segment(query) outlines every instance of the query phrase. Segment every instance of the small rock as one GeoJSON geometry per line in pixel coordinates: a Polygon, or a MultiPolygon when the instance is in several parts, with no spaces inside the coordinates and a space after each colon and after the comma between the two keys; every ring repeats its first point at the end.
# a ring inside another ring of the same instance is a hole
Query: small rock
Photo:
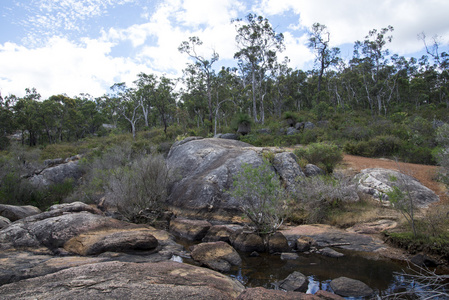
{"type": "Polygon", "coordinates": [[[258,235],[252,232],[241,232],[231,236],[231,242],[235,249],[246,252],[254,252],[252,251],[262,252],[266,249],[265,248],[262,238],[258,235]]]}
{"type": "Polygon", "coordinates": [[[202,240],[205,236],[212,225],[208,222],[204,220],[192,220],[180,218],[177,218],[170,221],[170,232],[179,237],[184,238],[191,240],[202,240]]]}
{"type": "Polygon", "coordinates": [[[299,255],[296,253],[281,253],[281,260],[295,260],[299,258],[299,255]]]}
{"type": "Polygon", "coordinates": [[[436,261],[430,258],[425,255],[421,254],[418,254],[412,258],[411,261],[414,264],[423,267],[435,267],[439,264],[436,261]]]}
{"type": "Polygon", "coordinates": [[[330,248],[327,247],[320,250],[320,254],[330,257],[335,258],[343,257],[345,255],[341,253],[334,250],[330,248]]]}
{"type": "Polygon", "coordinates": [[[296,241],[296,249],[300,252],[306,252],[310,250],[311,246],[314,242],[314,241],[312,238],[303,236],[303,237],[298,238],[296,241]]]}
{"type": "Polygon", "coordinates": [[[308,287],[308,280],[306,276],[299,272],[295,271],[282,281],[280,283],[279,287],[287,291],[291,291],[306,292],[308,287]]]}
{"type": "Polygon", "coordinates": [[[291,250],[288,244],[288,242],[284,235],[280,232],[277,232],[268,238],[268,249],[270,253],[283,252],[287,252],[291,250]]]}
{"type": "Polygon", "coordinates": [[[330,282],[330,285],[333,291],[337,294],[344,297],[366,297],[372,295],[374,291],[368,286],[363,282],[345,277],[340,277],[335,279],[330,282]]]}
{"type": "Polygon", "coordinates": [[[204,242],[210,242],[223,241],[229,243],[230,243],[230,236],[242,228],[241,226],[237,225],[215,225],[210,228],[205,236],[202,240],[204,242]]]}
{"type": "Polygon", "coordinates": [[[304,172],[305,176],[309,177],[320,176],[318,175],[323,175],[325,174],[324,170],[323,170],[317,166],[313,164],[307,164],[304,169],[304,172]]]}
{"type": "Polygon", "coordinates": [[[254,251],[248,256],[253,257],[260,257],[260,254],[258,252],[254,251]]]}

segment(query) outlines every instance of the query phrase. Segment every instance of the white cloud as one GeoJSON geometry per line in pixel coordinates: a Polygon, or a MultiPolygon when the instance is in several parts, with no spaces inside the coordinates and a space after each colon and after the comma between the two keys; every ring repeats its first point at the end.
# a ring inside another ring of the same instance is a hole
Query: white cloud
{"type": "Polygon", "coordinates": [[[115,83],[124,81],[131,83],[139,72],[148,70],[145,66],[139,65],[127,58],[113,58],[108,55],[112,47],[111,43],[87,39],[80,44],[73,43],[63,38],[56,37],[51,39],[46,46],[34,49],[30,49],[10,43],[6,43],[0,46],[0,84],[2,95],[14,94],[18,96],[23,96],[25,87],[35,87],[41,95],[45,98],[55,94],[65,93],[72,97],[82,92],[97,96],[107,92],[108,87],[115,83]]]}
{"type": "Polygon", "coordinates": [[[258,8],[268,17],[275,14],[281,14],[287,11],[292,10],[299,15],[298,24],[304,28],[310,28],[314,23],[318,22],[327,26],[331,33],[331,43],[335,46],[347,43],[352,43],[357,40],[363,40],[371,29],[380,29],[391,25],[396,29],[393,33],[393,43],[389,47],[392,51],[401,54],[417,52],[422,48],[423,44],[416,39],[417,34],[423,31],[431,35],[437,34],[442,36],[446,43],[449,41],[449,19],[447,15],[449,8],[449,1],[443,0],[422,1],[418,0],[398,0],[394,1],[384,0],[375,1],[331,0],[299,1],[295,0],[263,0],[258,8]]]}

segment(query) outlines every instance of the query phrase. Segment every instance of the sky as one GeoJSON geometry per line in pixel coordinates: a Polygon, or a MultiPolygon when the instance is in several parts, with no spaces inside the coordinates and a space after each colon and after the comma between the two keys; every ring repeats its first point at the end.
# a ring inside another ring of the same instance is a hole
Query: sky
{"type": "Polygon", "coordinates": [[[215,50],[221,58],[213,65],[218,68],[235,64],[234,53],[238,50],[235,41],[236,29],[231,20],[245,17],[249,12],[267,17],[276,32],[284,34],[286,50],[278,55],[281,59],[287,55],[290,60],[290,68],[308,70],[314,67],[314,55],[307,47],[308,31],[314,23],[324,24],[330,29],[330,46],[342,48],[341,57],[349,60],[352,56],[352,48],[355,41],[364,39],[370,30],[394,26],[393,41],[388,47],[392,53],[407,56],[420,57],[424,50],[424,43],[416,37],[424,31],[430,44],[433,37],[437,37],[441,51],[449,51],[449,0],[253,0],[38,0],[0,0],[0,93],[4,97],[12,94],[21,97],[25,95],[25,89],[35,87],[44,100],[52,95],[63,94],[73,97],[82,93],[97,97],[110,93],[110,87],[115,83],[126,82],[129,87],[141,72],[178,78],[182,75],[182,71],[190,61],[187,55],[178,51],[178,46],[192,36],[197,36],[204,42],[198,51],[208,58],[215,50]]]}

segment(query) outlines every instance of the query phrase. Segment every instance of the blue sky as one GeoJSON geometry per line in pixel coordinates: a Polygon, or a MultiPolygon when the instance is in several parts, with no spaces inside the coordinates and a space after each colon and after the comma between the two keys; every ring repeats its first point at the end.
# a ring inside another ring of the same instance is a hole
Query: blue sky
{"type": "Polygon", "coordinates": [[[342,58],[351,58],[353,41],[364,39],[370,29],[378,29],[391,25],[395,28],[393,41],[388,48],[394,53],[407,56],[416,56],[423,51],[423,44],[416,36],[423,31],[430,39],[437,34],[441,43],[441,49],[447,51],[449,44],[449,0],[338,0],[259,0],[255,1],[239,0],[22,0],[0,0],[0,91],[3,97],[12,94],[23,97],[25,88],[35,87],[44,99],[56,94],[65,93],[72,97],[84,92],[96,97],[109,92],[109,87],[118,82],[132,83],[140,72],[179,77],[189,60],[187,56],[178,52],[177,47],[191,36],[198,36],[204,43],[201,49],[207,57],[215,50],[221,57],[216,66],[233,64],[233,56],[237,49],[235,43],[235,28],[230,19],[241,18],[251,12],[256,13],[268,18],[276,31],[284,33],[286,49],[279,57],[289,56],[291,68],[310,69],[313,65],[314,56],[306,46],[308,36],[306,30],[316,22],[327,25],[331,33],[331,44],[342,48],[342,58]]]}

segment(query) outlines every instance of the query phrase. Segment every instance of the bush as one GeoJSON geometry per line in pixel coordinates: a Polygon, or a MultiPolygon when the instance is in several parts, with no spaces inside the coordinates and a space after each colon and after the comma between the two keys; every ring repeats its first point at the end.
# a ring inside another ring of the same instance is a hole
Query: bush
{"type": "Polygon", "coordinates": [[[341,203],[349,201],[357,201],[358,199],[356,189],[356,185],[352,183],[351,177],[346,177],[340,174],[334,174],[333,176],[328,175],[303,178],[298,182],[296,189],[296,195],[300,203],[308,213],[307,218],[307,223],[321,223],[329,219],[329,215],[333,208],[337,208],[341,203]]]}
{"type": "Polygon", "coordinates": [[[258,234],[262,235],[271,233],[276,231],[282,224],[286,215],[287,207],[286,198],[286,194],[276,174],[270,167],[269,162],[265,161],[263,164],[257,167],[248,164],[244,164],[241,171],[234,178],[233,187],[229,194],[240,203],[240,208],[245,215],[249,218],[256,228],[258,234]]]}
{"type": "Polygon", "coordinates": [[[115,169],[111,173],[106,189],[106,198],[112,202],[123,216],[130,221],[136,223],[147,223],[154,224],[161,215],[164,210],[168,187],[171,181],[171,176],[164,159],[161,155],[149,155],[151,156],[142,157],[134,161],[131,165],[115,169]]]}
{"type": "Polygon", "coordinates": [[[314,164],[324,169],[328,173],[332,173],[336,165],[341,162],[343,158],[343,154],[341,150],[336,145],[332,144],[319,143],[315,143],[308,146],[308,147],[297,149],[294,152],[297,157],[306,159],[309,163],[314,164]]]}

